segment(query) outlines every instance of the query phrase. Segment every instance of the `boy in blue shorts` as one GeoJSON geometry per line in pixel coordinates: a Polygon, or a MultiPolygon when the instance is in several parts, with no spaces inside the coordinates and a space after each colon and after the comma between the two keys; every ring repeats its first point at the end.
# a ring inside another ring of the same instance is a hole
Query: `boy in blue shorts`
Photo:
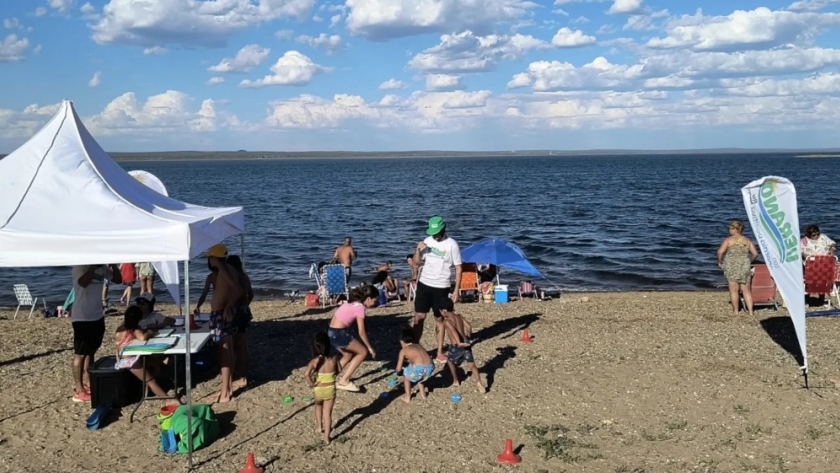
{"type": "Polygon", "coordinates": [[[435,368],[432,360],[427,351],[418,343],[414,343],[414,332],[412,328],[404,328],[401,333],[400,343],[402,348],[399,354],[397,365],[397,373],[403,372],[404,380],[405,394],[402,400],[407,403],[410,403],[411,395],[411,385],[414,383],[418,384],[419,389],[418,394],[421,399],[426,399],[426,393],[423,382],[432,376],[435,368]],[[408,363],[403,370],[403,361],[408,360],[408,363]]]}
{"type": "Polygon", "coordinates": [[[470,339],[472,332],[472,328],[469,322],[459,314],[454,312],[454,307],[449,307],[444,313],[444,326],[451,344],[446,348],[445,355],[447,359],[447,364],[453,377],[453,385],[457,387],[460,386],[457,367],[465,362],[477,384],[477,388],[480,393],[485,393],[486,390],[475,362],[472,350],[472,340],[470,339]]]}

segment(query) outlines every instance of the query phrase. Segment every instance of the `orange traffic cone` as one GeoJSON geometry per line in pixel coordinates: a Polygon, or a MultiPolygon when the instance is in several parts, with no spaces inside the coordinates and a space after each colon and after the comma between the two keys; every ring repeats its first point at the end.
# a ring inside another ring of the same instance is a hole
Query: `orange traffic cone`
{"type": "Polygon", "coordinates": [[[506,439],[505,444],[505,449],[503,453],[497,455],[497,461],[504,464],[517,464],[522,462],[521,457],[515,453],[514,453],[511,439],[506,439]]]}
{"type": "Polygon", "coordinates": [[[521,339],[519,340],[522,342],[530,343],[533,341],[531,337],[528,329],[526,329],[523,331],[523,335],[521,339]]]}
{"type": "Polygon", "coordinates": [[[238,472],[241,473],[263,473],[263,468],[258,468],[255,463],[254,456],[253,452],[249,452],[247,455],[246,466],[238,472]]]}

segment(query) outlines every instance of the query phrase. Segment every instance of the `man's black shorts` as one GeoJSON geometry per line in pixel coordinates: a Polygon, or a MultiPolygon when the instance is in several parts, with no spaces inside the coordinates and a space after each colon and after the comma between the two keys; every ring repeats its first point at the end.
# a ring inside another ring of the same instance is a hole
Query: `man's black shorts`
{"type": "Polygon", "coordinates": [[[441,317],[441,311],[448,310],[452,301],[449,298],[449,288],[437,288],[428,286],[418,281],[417,285],[415,301],[415,313],[420,313],[425,314],[432,310],[435,317],[441,317]]]}
{"type": "Polygon", "coordinates": [[[77,355],[94,356],[97,350],[101,347],[105,332],[105,320],[103,318],[97,321],[82,321],[72,322],[74,338],[74,353],[77,355]]]}

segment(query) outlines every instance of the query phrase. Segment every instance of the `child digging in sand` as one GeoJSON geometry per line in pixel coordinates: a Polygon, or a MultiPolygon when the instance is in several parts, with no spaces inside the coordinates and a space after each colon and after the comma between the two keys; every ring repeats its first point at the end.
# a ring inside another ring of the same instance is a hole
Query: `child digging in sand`
{"type": "Polygon", "coordinates": [[[326,333],[320,332],[315,337],[313,344],[313,358],[308,365],[305,371],[304,376],[307,383],[313,390],[314,401],[315,405],[316,429],[318,433],[324,433],[324,443],[329,446],[332,420],[332,412],[335,400],[336,390],[336,379],[339,369],[338,358],[330,353],[330,340],[326,333]]]}
{"type": "Polygon", "coordinates": [[[470,339],[472,330],[470,323],[464,318],[450,309],[444,312],[444,326],[448,335],[451,344],[447,348],[445,354],[448,366],[452,375],[454,387],[460,386],[460,382],[458,376],[457,366],[466,363],[476,381],[478,392],[485,393],[486,389],[482,382],[478,369],[475,363],[471,347],[472,343],[470,339]]]}
{"type": "Polygon", "coordinates": [[[398,374],[402,371],[404,378],[405,395],[403,397],[403,402],[410,403],[411,395],[411,387],[412,383],[417,383],[419,389],[418,394],[421,399],[426,399],[426,392],[423,384],[433,373],[435,368],[431,358],[426,350],[418,343],[413,343],[414,336],[414,332],[412,328],[408,327],[401,331],[400,343],[402,348],[398,356],[397,369],[398,374]],[[409,361],[403,370],[403,360],[409,361]]]}

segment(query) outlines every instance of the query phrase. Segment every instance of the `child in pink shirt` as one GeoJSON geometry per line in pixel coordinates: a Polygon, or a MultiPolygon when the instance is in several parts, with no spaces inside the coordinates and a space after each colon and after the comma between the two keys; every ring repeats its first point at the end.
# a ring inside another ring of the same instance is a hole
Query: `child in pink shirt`
{"type": "Polygon", "coordinates": [[[360,390],[350,379],[354,372],[366,358],[369,352],[373,359],[376,355],[369,341],[365,327],[365,309],[377,306],[379,292],[374,286],[365,286],[350,290],[348,302],[341,305],[334,314],[327,332],[331,345],[341,353],[339,367],[344,368],[340,379],[335,383],[338,389],[355,392],[360,390]],[[358,340],[353,334],[350,329],[355,322],[358,327],[358,340]]]}

